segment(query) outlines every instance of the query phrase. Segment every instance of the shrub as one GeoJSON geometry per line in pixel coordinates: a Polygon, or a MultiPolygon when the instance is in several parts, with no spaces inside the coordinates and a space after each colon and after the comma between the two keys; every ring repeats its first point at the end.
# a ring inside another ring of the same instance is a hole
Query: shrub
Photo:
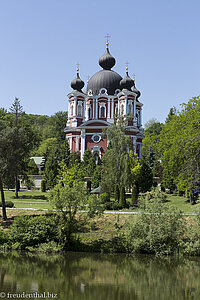
{"type": "Polygon", "coordinates": [[[35,187],[35,185],[34,181],[32,177],[28,177],[25,181],[25,186],[26,186],[28,190],[30,190],[35,187]]]}
{"type": "Polygon", "coordinates": [[[120,189],[120,206],[123,208],[127,207],[126,206],[126,199],[125,188],[123,185],[120,189]]]}
{"type": "Polygon", "coordinates": [[[43,179],[41,181],[41,192],[46,192],[46,181],[47,180],[43,179]]]}
{"type": "Polygon", "coordinates": [[[175,252],[179,249],[179,246],[186,229],[185,222],[184,218],[181,212],[167,206],[167,205],[156,199],[151,200],[151,202],[147,202],[144,209],[144,212],[141,212],[134,221],[128,223],[127,226],[128,228],[125,236],[126,244],[126,248],[128,252],[144,253],[163,254],[171,254],[175,252]]]}
{"type": "Polygon", "coordinates": [[[122,205],[121,207],[120,203],[116,202],[114,202],[112,206],[113,211],[114,210],[117,210],[122,209],[122,205]]]}
{"type": "Polygon", "coordinates": [[[135,206],[137,205],[138,195],[138,190],[136,184],[133,184],[132,188],[131,199],[132,205],[135,206]]]}
{"type": "Polygon", "coordinates": [[[119,202],[120,198],[120,194],[119,185],[117,184],[115,184],[114,195],[114,197],[115,201],[119,202]]]}
{"type": "Polygon", "coordinates": [[[56,216],[46,217],[48,216],[38,216],[34,217],[28,216],[21,216],[16,218],[15,218],[13,223],[10,228],[9,238],[12,244],[19,244],[21,249],[26,249],[27,246],[37,246],[41,243],[46,243],[52,241],[58,242],[58,236],[59,218],[56,216]]]}
{"type": "Polygon", "coordinates": [[[99,199],[102,204],[107,203],[105,202],[110,202],[110,195],[109,194],[105,192],[105,193],[100,194],[99,199]]]}
{"type": "MultiPolygon", "coordinates": [[[[14,203],[11,201],[5,201],[5,206],[9,208],[10,208],[14,207],[14,203]]],[[[2,203],[0,203],[0,207],[2,207],[2,203]]]]}
{"type": "Polygon", "coordinates": [[[104,205],[104,209],[107,210],[112,210],[113,208],[113,202],[109,201],[111,202],[105,202],[104,205]]]}

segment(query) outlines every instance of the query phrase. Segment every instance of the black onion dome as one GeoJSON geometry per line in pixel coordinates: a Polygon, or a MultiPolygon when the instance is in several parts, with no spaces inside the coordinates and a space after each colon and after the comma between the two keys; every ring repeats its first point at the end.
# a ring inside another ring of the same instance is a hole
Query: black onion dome
{"type": "Polygon", "coordinates": [[[91,90],[93,95],[98,95],[101,88],[105,88],[107,91],[108,95],[114,95],[116,90],[118,89],[121,90],[120,86],[120,82],[122,79],[122,77],[117,73],[111,70],[101,70],[92,76],[89,81],[87,87],[87,93],[90,89],[91,90]]]}
{"type": "Polygon", "coordinates": [[[137,98],[139,98],[141,94],[141,92],[136,88],[135,83],[135,79],[134,82],[133,80],[134,84],[132,88],[132,91],[136,93],[137,94],[137,98]]]}
{"type": "Polygon", "coordinates": [[[131,91],[131,89],[134,85],[134,81],[129,77],[128,72],[128,68],[126,68],[126,74],[125,76],[120,82],[121,89],[126,89],[130,91],[131,91]]]}
{"type": "Polygon", "coordinates": [[[115,65],[116,61],[114,57],[110,54],[108,47],[108,43],[107,42],[107,47],[105,52],[103,56],[100,57],[99,61],[99,65],[105,70],[111,70],[111,68],[115,65]]]}
{"type": "Polygon", "coordinates": [[[77,91],[82,92],[82,88],[84,87],[84,82],[80,79],[79,74],[79,69],[77,69],[77,76],[71,83],[71,85],[72,89],[77,91]]]}

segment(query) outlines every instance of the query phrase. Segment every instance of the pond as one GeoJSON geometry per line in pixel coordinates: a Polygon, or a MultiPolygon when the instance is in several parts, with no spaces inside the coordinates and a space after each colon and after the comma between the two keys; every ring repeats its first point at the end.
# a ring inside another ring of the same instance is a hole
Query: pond
{"type": "Polygon", "coordinates": [[[35,255],[24,253],[25,254],[13,253],[0,254],[0,298],[9,299],[45,299],[82,300],[133,300],[138,299],[151,300],[160,299],[167,300],[200,299],[200,258],[175,258],[147,256],[138,256],[118,254],[113,255],[105,254],[77,253],[73,253],[69,252],[63,255],[35,255]]]}

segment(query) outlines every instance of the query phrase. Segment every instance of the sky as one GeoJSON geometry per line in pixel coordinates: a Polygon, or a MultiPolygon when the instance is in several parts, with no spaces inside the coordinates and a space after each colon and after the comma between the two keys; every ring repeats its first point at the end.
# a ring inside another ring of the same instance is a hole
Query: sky
{"type": "Polygon", "coordinates": [[[70,1],[66,0],[0,0],[0,106],[9,109],[15,98],[19,98],[26,113],[52,115],[57,112],[67,110],[67,95],[71,90],[70,83],[76,76],[76,63],[80,64],[80,77],[86,84],[88,77],[93,75],[101,69],[98,63],[99,58],[104,54],[106,46],[105,34],[111,35],[109,49],[117,62],[113,70],[124,77],[127,60],[129,64],[129,76],[136,75],[136,86],[141,92],[140,102],[144,103],[143,110],[143,124],[154,118],[161,122],[164,122],[171,107],[181,108],[180,104],[200,94],[200,25],[199,20],[200,0],[150,0],[83,0],[70,1]]]}

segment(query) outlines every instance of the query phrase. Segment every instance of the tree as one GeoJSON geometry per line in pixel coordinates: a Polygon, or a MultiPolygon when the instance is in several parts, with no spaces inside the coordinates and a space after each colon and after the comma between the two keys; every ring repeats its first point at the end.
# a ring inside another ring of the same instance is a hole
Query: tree
{"type": "Polygon", "coordinates": [[[83,156],[83,167],[85,172],[85,176],[90,177],[92,177],[96,168],[95,158],[94,157],[90,149],[86,149],[83,156]]]}
{"type": "Polygon", "coordinates": [[[125,135],[126,127],[121,122],[117,122],[119,123],[114,124],[107,128],[106,132],[107,138],[109,145],[102,160],[102,174],[101,187],[103,192],[104,191],[109,193],[114,192],[115,183],[119,185],[119,191],[121,188],[121,186],[128,187],[130,186],[130,176],[129,159],[128,148],[131,148],[131,141],[129,137],[125,135]]]}
{"type": "Polygon", "coordinates": [[[177,115],[173,116],[170,122],[166,124],[164,129],[161,134],[159,146],[164,169],[163,174],[163,181],[166,187],[175,186],[180,191],[184,191],[192,196],[199,186],[199,180],[200,172],[199,174],[200,162],[200,154],[199,150],[200,146],[200,97],[194,97],[186,104],[182,104],[183,110],[177,115]]]}
{"type": "Polygon", "coordinates": [[[159,171],[159,167],[160,153],[158,150],[158,146],[160,135],[165,125],[161,123],[155,119],[152,119],[146,123],[145,126],[144,134],[145,138],[143,139],[142,156],[142,161],[146,163],[151,169],[153,174],[153,176],[158,176],[159,171]]]}
{"type": "Polygon", "coordinates": [[[10,139],[12,146],[11,152],[8,159],[12,161],[12,166],[10,163],[10,172],[14,175],[15,181],[15,198],[18,198],[18,174],[22,175],[26,171],[30,152],[36,142],[36,138],[34,133],[30,125],[25,118],[25,114],[18,98],[15,99],[10,109],[11,114],[10,125],[10,134],[7,139],[10,139]]]}
{"type": "Polygon", "coordinates": [[[141,166],[140,173],[138,180],[138,183],[140,192],[144,193],[150,190],[153,184],[153,176],[152,171],[148,164],[146,162],[142,162],[141,166]]]}
{"type": "Polygon", "coordinates": [[[27,174],[30,175],[37,175],[39,174],[39,170],[33,158],[29,160],[28,165],[28,169],[27,174]]]}
{"type": "Polygon", "coordinates": [[[61,227],[61,235],[63,240],[64,248],[70,240],[72,235],[76,230],[78,225],[86,223],[88,219],[92,217],[97,214],[102,214],[102,208],[97,198],[93,196],[89,198],[84,182],[75,182],[71,188],[67,183],[64,187],[62,184],[55,185],[54,189],[50,190],[48,198],[49,198],[50,202],[54,208],[60,212],[62,217],[63,223],[61,227]]]}

